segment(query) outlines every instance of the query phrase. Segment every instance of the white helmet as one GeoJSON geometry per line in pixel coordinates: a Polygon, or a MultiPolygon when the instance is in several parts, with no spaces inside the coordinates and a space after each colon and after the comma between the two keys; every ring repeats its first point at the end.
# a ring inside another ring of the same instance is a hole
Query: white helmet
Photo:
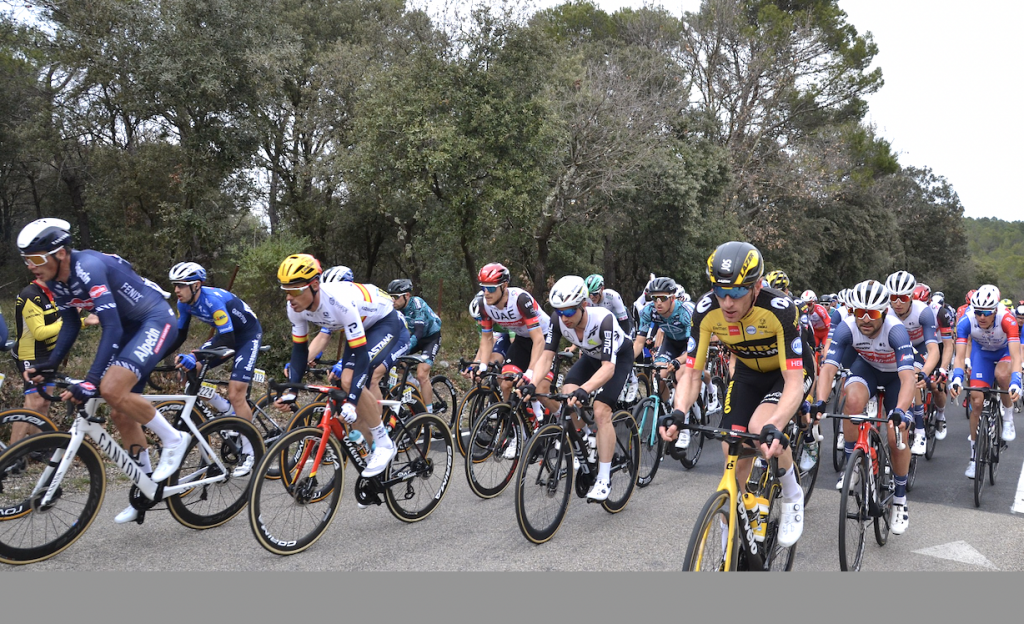
{"type": "Polygon", "coordinates": [[[470,301],[468,310],[471,317],[478,322],[482,320],[482,316],[480,312],[480,308],[478,296],[474,296],[470,301]]]}
{"type": "Polygon", "coordinates": [[[817,303],[818,299],[816,294],[811,290],[807,289],[801,294],[800,298],[806,301],[817,303]]]}
{"type": "Polygon", "coordinates": [[[846,301],[848,306],[855,309],[881,310],[885,310],[889,307],[889,303],[890,292],[884,284],[873,280],[867,280],[858,284],[848,292],[846,301]]]}
{"type": "Polygon", "coordinates": [[[581,276],[569,275],[561,278],[553,285],[549,295],[549,300],[553,308],[569,308],[578,306],[586,300],[588,296],[588,292],[585,281],[581,276]]]}
{"type": "Polygon", "coordinates": [[[993,310],[997,308],[1000,300],[1000,292],[997,286],[987,284],[982,286],[972,295],[970,303],[975,310],[993,310]]]}
{"type": "Polygon", "coordinates": [[[912,295],[917,284],[915,277],[907,271],[898,271],[893,273],[887,278],[885,286],[889,290],[891,295],[912,295]]]}
{"type": "Polygon", "coordinates": [[[169,272],[169,280],[172,282],[183,282],[206,281],[207,277],[207,273],[203,267],[197,263],[193,262],[181,262],[173,266],[169,272]]]}
{"type": "Polygon", "coordinates": [[[338,266],[332,267],[323,272],[320,279],[321,283],[341,282],[343,281],[354,282],[354,276],[352,271],[348,266],[339,265],[338,266]]]}

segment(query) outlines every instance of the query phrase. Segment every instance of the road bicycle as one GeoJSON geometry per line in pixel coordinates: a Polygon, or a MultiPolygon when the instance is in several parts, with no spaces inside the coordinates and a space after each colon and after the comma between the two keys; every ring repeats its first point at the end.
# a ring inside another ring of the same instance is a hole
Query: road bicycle
{"type": "MultiPolygon", "coordinates": [[[[842,413],[842,402],[845,395],[845,383],[850,374],[850,369],[840,366],[835,377],[831,392],[825,407],[828,413],[842,413]]],[[[845,469],[845,443],[841,421],[833,420],[833,434],[832,438],[834,442],[829,445],[833,447],[832,459],[834,470],[839,473],[845,469]]]]}
{"type": "MultiPolygon", "coordinates": [[[[567,512],[571,493],[574,489],[577,496],[584,499],[596,479],[599,464],[596,452],[574,424],[570,412],[594,428],[592,406],[567,407],[565,403],[571,396],[564,394],[538,394],[537,397],[546,397],[562,404],[559,415],[554,421],[542,425],[526,442],[516,474],[516,490],[515,509],[517,521],[522,534],[532,543],[541,544],[550,540],[561,526],[567,512]]],[[[622,410],[612,414],[612,423],[616,436],[614,452],[611,464],[611,495],[600,505],[610,513],[618,513],[627,505],[635,486],[640,453],[639,437],[635,421],[629,412],[622,410]]]]}
{"type": "Polygon", "coordinates": [[[675,423],[678,428],[690,430],[694,435],[719,440],[727,444],[726,460],[722,478],[715,491],[704,505],[692,530],[684,559],[683,571],[791,571],[795,560],[796,544],[785,548],[777,541],[782,513],[782,489],[779,480],[783,473],[774,457],[765,462],[751,446],[759,442],[760,436],[743,430],[718,428],[692,423],[675,423]],[[745,458],[755,458],[750,474],[745,480],[745,492],[741,497],[737,479],[737,461],[745,458]]]}
{"type": "MultiPolygon", "coordinates": [[[[468,441],[474,426],[484,410],[491,405],[502,402],[502,396],[500,386],[500,371],[501,365],[493,362],[488,364],[484,371],[477,374],[474,380],[474,386],[463,395],[459,401],[456,417],[456,424],[452,429],[453,436],[461,454],[465,458],[468,441]]],[[[460,370],[477,367],[480,362],[471,362],[460,358],[459,362],[460,370]]]]}
{"type": "Polygon", "coordinates": [[[804,495],[804,507],[806,508],[813,492],[821,462],[820,455],[821,443],[823,438],[817,425],[803,425],[801,415],[797,414],[787,425],[783,430],[789,439],[794,464],[804,495]],[[814,461],[805,470],[803,458],[810,458],[814,461]]]}
{"type": "MultiPolygon", "coordinates": [[[[335,518],[344,483],[344,457],[360,472],[364,470],[370,448],[358,446],[349,436],[350,428],[338,414],[349,393],[336,387],[271,382],[272,392],[312,390],[324,393],[328,399],[318,426],[291,429],[269,449],[255,470],[249,497],[249,526],[261,546],[276,555],[292,555],[308,549],[322,536],[335,518]]],[[[385,504],[396,518],[407,523],[418,522],[431,514],[446,494],[451,476],[454,450],[452,437],[445,421],[435,414],[420,413],[406,421],[398,416],[399,401],[382,400],[383,411],[382,420],[398,453],[383,472],[373,477],[358,476],[353,492],[360,507],[385,504]]]]}
{"type": "Polygon", "coordinates": [[[990,485],[995,485],[1001,450],[1007,446],[1006,442],[1002,440],[1002,407],[999,395],[1009,394],[1009,392],[991,387],[976,388],[972,387],[964,387],[965,392],[981,392],[985,397],[975,433],[975,463],[974,498],[976,507],[980,508],[986,473],[990,485]]]}
{"type": "MultiPolygon", "coordinates": [[[[926,386],[923,400],[924,408],[924,415],[926,442],[925,458],[930,461],[933,457],[937,442],[936,434],[940,425],[937,416],[938,411],[934,401],[934,396],[930,386],[926,386]]],[[[945,422],[941,426],[946,427],[945,422]]],[[[946,378],[942,378],[943,383],[946,378]]]]}
{"type": "MultiPolygon", "coordinates": [[[[0,454],[0,562],[18,565],[46,560],[68,548],[88,529],[99,512],[106,489],[105,466],[99,451],[109,457],[114,466],[132,481],[131,504],[139,510],[139,523],[157,502],[165,500],[172,516],[183,525],[195,529],[206,529],[222,525],[239,513],[246,502],[250,476],[234,477],[233,473],[244,461],[242,438],[248,440],[256,459],[262,458],[264,447],[260,435],[248,421],[234,417],[223,417],[198,425],[191,418],[183,421],[192,436],[179,468],[162,482],[156,483],[143,471],[130,453],[122,448],[105,427],[106,419],[96,412],[103,399],[98,396],[78,406],[68,401],[68,411],[76,414],[69,432],[45,432],[23,439],[0,454]],[[87,436],[94,444],[83,443],[87,436]]],[[[181,400],[190,411],[198,397],[185,395],[141,395],[148,401],[181,400]]],[[[56,382],[58,390],[78,382],[68,378],[56,382]]],[[[57,401],[40,389],[44,398],[57,401]]]]}
{"type": "MultiPolygon", "coordinates": [[[[698,398],[690,408],[688,422],[710,427],[715,419],[720,419],[724,407],[726,395],[726,387],[723,379],[716,376],[708,380],[704,378],[698,398]],[[717,407],[711,411],[710,406],[714,404],[712,398],[717,399],[717,407]]],[[[685,448],[680,448],[674,444],[665,446],[665,453],[673,459],[678,460],[688,470],[695,467],[701,456],[705,438],[701,436],[692,436],[685,448]]],[[[666,385],[669,397],[664,409],[670,413],[676,389],[675,375],[671,373],[663,380],[666,385]]]]}

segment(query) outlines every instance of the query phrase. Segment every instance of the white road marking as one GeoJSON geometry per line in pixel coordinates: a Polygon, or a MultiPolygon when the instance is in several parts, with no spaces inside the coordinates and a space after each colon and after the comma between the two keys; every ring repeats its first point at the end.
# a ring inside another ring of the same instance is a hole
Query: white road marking
{"type": "Polygon", "coordinates": [[[1010,510],[1015,513],[1024,513],[1024,465],[1023,463],[1013,503],[1010,510]]]}
{"type": "Polygon", "coordinates": [[[994,570],[999,570],[989,560],[965,541],[961,540],[928,548],[913,551],[914,553],[988,568],[994,570]]]}

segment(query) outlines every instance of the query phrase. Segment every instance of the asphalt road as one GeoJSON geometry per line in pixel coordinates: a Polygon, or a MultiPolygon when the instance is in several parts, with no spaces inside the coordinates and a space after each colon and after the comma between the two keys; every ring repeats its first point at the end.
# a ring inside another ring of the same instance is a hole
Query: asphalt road
{"type": "MultiPolygon", "coordinates": [[[[127,503],[127,489],[119,485],[109,488],[99,518],[75,544],[52,559],[27,566],[5,566],[5,573],[49,570],[282,571],[289,570],[484,571],[672,571],[680,568],[695,517],[721,477],[721,451],[709,443],[697,467],[689,471],[667,457],[651,486],[636,490],[625,510],[613,515],[574,496],[562,527],[549,543],[534,546],[521,535],[515,518],[513,493],[510,489],[491,501],[476,498],[468,487],[461,462],[456,461],[447,495],[433,514],[421,522],[408,525],[394,518],[386,507],[357,509],[353,493],[354,471],[348,470],[340,513],[326,534],[306,552],[283,558],[265,551],[252,536],[245,511],[223,527],[197,532],[181,526],[165,511],[150,511],[144,524],[114,525],[113,518],[127,503]]],[[[986,487],[981,508],[974,507],[972,482],[963,476],[969,454],[968,423],[960,407],[951,407],[948,414],[949,436],[938,444],[933,460],[921,460],[915,487],[909,495],[910,527],[903,536],[890,536],[887,546],[878,547],[869,533],[863,569],[873,571],[948,570],[1024,570],[1024,517],[1012,511],[1024,462],[1024,434],[1003,452],[996,485],[986,487]]],[[[838,493],[834,488],[837,476],[826,453],[814,493],[806,511],[805,531],[797,547],[796,571],[837,571],[838,493]]],[[[1024,418],[1017,416],[1017,428],[1024,433],[1024,418]]]]}

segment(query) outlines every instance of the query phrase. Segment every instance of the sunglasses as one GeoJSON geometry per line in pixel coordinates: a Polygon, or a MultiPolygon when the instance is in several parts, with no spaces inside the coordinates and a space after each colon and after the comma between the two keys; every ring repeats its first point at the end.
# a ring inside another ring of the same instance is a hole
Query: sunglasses
{"type": "Polygon", "coordinates": [[[554,311],[557,315],[565,318],[569,318],[575,315],[579,308],[574,306],[573,308],[563,309],[555,309],[554,311]]]}
{"type": "Polygon", "coordinates": [[[197,281],[180,281],[178,282],[172,282],[172,286],[176,288],[181,287],[189,287],[193,284],[197,283],[197,281]]]}
{"type": "Polygon", "coordinates": [[[716,296],[723,298],[730,297],[734,299],[740,298],[745,296],[750,292],[750,288],[741,286],[726,288],[714,285],[713,290],[716,296]]]}
{"type": "Polygon", "coordinates": [[[309,283],[301,286],[286,286],[282,285],[280,288],[288,294],[295,296],[299,295],[309,287],[309,283]]]}
{"type": "Polygon", "coordinates": [[[480,284],[481,289],[488,293],[493,293],[497,291],[500,287],[500,285],[488,285],[480,284]]]}
{"type": "Polygon", "coordinates": [[[975,310],[974,312],[975,316],[987,317],[992,316],[995,312],[995,310],[988,310],[984,311],[980,310],[975,310]]]}
{"type": "Polygon", "coordinates": [[[904,303],[911,301],[913,295],[891,295],[889,301],[894,302],[898,301],[904,303]]]}
{"type": "Polygon", "coordinates": [[[22,256],[26,266],[37,267],[45,265],[48,259],[48,256],[55,254],[60,249],[40,254],[28,254],[22,256]]]}
{"type": "Polygon", "coordinates": [[[654,295],[652,297],[653,301],[661,303],[669,301],[674,299],[674,296],[670,295],[654,295]]]}
{"type": "Polygon", "coordinates": [[[884,316],[885,312],[884,310],[873,310],[856,308],[851,311],[855,319],[868,320],[876,320],[880,319],[884,316]]]}

